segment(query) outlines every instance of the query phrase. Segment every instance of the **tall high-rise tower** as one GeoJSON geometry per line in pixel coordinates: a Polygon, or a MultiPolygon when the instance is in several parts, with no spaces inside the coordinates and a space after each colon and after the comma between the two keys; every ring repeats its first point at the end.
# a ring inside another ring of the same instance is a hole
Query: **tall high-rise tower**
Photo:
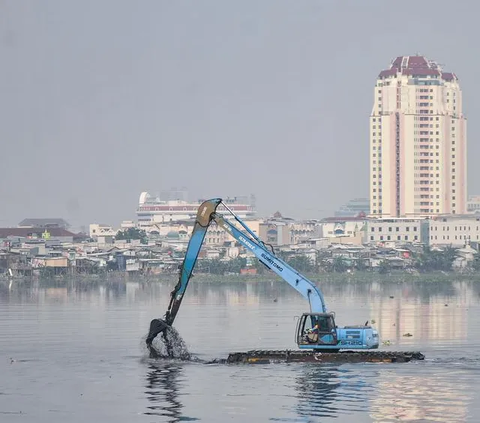
{"type": "Polygon", "coordinates": [[[444,72],[438,64],[421,56],[404,56],[395,58],[389,69],[381,71],[376,82],[373,108],[370,120],[370,212],[372,217],[397,217],[430,216],[441,214],[461,214],[466,212],[467,167],[466,156],[466,119],[463,114],[461,89],[455,74],[444,72]]]}

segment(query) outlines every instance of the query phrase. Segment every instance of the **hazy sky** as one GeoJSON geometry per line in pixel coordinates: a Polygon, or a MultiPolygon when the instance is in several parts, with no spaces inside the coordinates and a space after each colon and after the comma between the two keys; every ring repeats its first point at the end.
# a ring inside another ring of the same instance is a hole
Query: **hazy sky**
{"type": "Polygon", "coordinates": [[[117,0],[0,0],[0,137],[1,143],[0,226],[15,225],[25,217],[64,217],[75,225],[96,222],[118,224],[122,219],[133,219],[141,190],[155,192],[175,186],[188,186],[192,198],[256,194],[259,211],[263,216],[278,211],[294,217],[324,217],[350,198],[368,195],[368,119],[373,103],[373,87],[379,71],[387,67],[395,56],[419,53],[437,61],[460,76],[468,118],[469,193],[480,193],[480,170],[474,167],[480,151],[477,141],[480,110],[478,0],[453,1],[267,0],[135,1],[117,0]]]}

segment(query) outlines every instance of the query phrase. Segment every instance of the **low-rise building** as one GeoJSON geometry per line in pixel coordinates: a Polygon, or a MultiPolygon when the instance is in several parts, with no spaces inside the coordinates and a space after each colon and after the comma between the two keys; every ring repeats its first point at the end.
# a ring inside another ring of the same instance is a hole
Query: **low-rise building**
{"type": "Polygon", "coordinates": [[[474,195],[469,197],[467,201],[467,212],[470,213],[480,213],[480,195],[474,195]]]}
{"type": "Polygon", "coordinates": [[[24,227],[20,228],[0,228],[0,239],[5,238],[14,237],[18,237],[30,239],[59,240],[57,241],[72,243],[74,239],[75,234],[65,229],[58,227],[45,228],[43,227],[24,227]]]}
{"type": "Polygon", "coordinates": [[[89,234],[91,238],[95,240],[100,244],[109,244],[113,243],[117,231],[112,228],[112,226],[103,224],[98,224],[94,223],[89,225],[89,234]]]}
{"type": "Polygon", "coordinates": [[[429,221],[425,219],[397,218],[387,218],[383,219],[372,219],[368,220],[366,233],[367,237],[364,243],[384,243],[390,241],[400,243],[418,243],[427,241],[425,229],[425,223],[429,221]],[[422,236],[422,227],[424,231],[422,236]]]}
{"type": "Polygon", "coordinates": [[[321,227],[320,236],[327,238],[336,238],[349,239],[351,238],[352,242],[359,237],[363,240],[367,222],[367,218],[365,216],[349,217],[340,217],[331,217],[321,220],[321,227]]]}
{"type": "Polygon", "coordinates": [[[61,218],[28,218],[21,221],[18,225],[19,228],[61,228],[67,230],[70,228],[70,224],[61,218]]]}
{"type": "Polygon", "coordinates": [[[365,216],[370,214],[370,202],[369,198],[356,198],[351,200],[344,205],[342,205],[339,209],[335,211],[335,217],[358,217],[365,216]]]}
{"type": "MultiPolygon", "coordinates": [[[[285,245],[297,244],[310,238],[319,237],[321,230],[321,226],[319,222],[315,220],[295,221],[294,219],[282,217],[280,213],[277,212],[273,217],[265,220],[258,223],[258,233],[260,238],[266,243],[278,246],[285,245]]],[[[250,226],[250,225],[247,221],[247,225],[250,226]]]]}
{"type": "MultiPolygon", "coordinates": [[[[194,220],[196,216],[198,209],[204,199],[200,199],[194,202],[189,202],[183,199],[167,200],[163,200],[146,192],[142,192],[140,196],[137,211],[138,226],[144,228],[156,223],[168,223],[186,220],[194,220]]],[[[242,219],[246,219],[254,217],[256,213],[254,197],[238,196],[240,197],[225,198],[221,201],[242,219]]],[[[222,203],[218,207],[217,212],[221,214],[226,213],[227,219],[230,216],[222,203]]]]}
{"type": "Polygon", "coordinates": [[[438,216],[428,220],[428,223],[426,235],[428,238],[428,243],[431,245],[448,245],[456,247],[462,247],[469,244],[474,241],[476,242],[480,241],[480,216],[472,215],[444,215],[442,216],[438,216]]]}

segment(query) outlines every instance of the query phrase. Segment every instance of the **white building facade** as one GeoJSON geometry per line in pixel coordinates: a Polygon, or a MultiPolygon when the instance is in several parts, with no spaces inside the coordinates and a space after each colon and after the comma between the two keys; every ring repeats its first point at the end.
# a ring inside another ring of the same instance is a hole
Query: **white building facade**
{"type": "Polygon", "coordinates": [[[368,221],[367,228],[367,238],[366,243],[382,243],[386,242],[405,243],[418,243],[423,241],[424,235],[422,238],[422,225],[425,225],[426,219],[393,218],[385,218],[383,219],[372,219],[368,221]]]}
{"type": "Polygon", "coordinates": [[[453,215],[449,216],[438,216],[429,220],[428,231],[429,245],[449,245],[455,247],[461,247],[468,245],[472,242],[480,242],[480,217],[469,215],[453,215]]]}
{"type": "MultiPolygon", "coordinates": [[[[194,220],[199,207],[204,200],[199,200],[195,202],[189,202],[182,200],[175,200],[163,201],[158,198],[152,196],[147,192],[142,192],[139,199],[139,204],[136,213],[139,227],[147,227],[153,224],[164,223],[171,223],[181,221],[194,220]]],[[[236,214],[243,219],[248,219],[254,217],[256,213],[254,205],[248,203],[248,198],[243,197],[223,198],[223,202],[236,214]]],[[[221,204],[217,209],[219,213],[223,213],[227,210],[221,204]]]]}

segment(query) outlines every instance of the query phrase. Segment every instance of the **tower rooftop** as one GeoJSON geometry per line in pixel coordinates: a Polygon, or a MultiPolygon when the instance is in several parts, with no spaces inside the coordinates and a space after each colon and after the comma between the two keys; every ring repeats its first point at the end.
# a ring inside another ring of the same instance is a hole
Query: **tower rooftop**
{"type": "Polygon", "coordinates": [[[439,76],[444,80],[449,82],[454,80],[458,80],[457,76],[453,73],[447,72],[443,72],[440,66],[434,61],[432,61],[423,56],[416,55],[414,56],[397,56],[392,62],[389,69],[383,70],[379,74],[378,78],[385,78],[399,74],[415,77],[435,76],[439,76]]]}

